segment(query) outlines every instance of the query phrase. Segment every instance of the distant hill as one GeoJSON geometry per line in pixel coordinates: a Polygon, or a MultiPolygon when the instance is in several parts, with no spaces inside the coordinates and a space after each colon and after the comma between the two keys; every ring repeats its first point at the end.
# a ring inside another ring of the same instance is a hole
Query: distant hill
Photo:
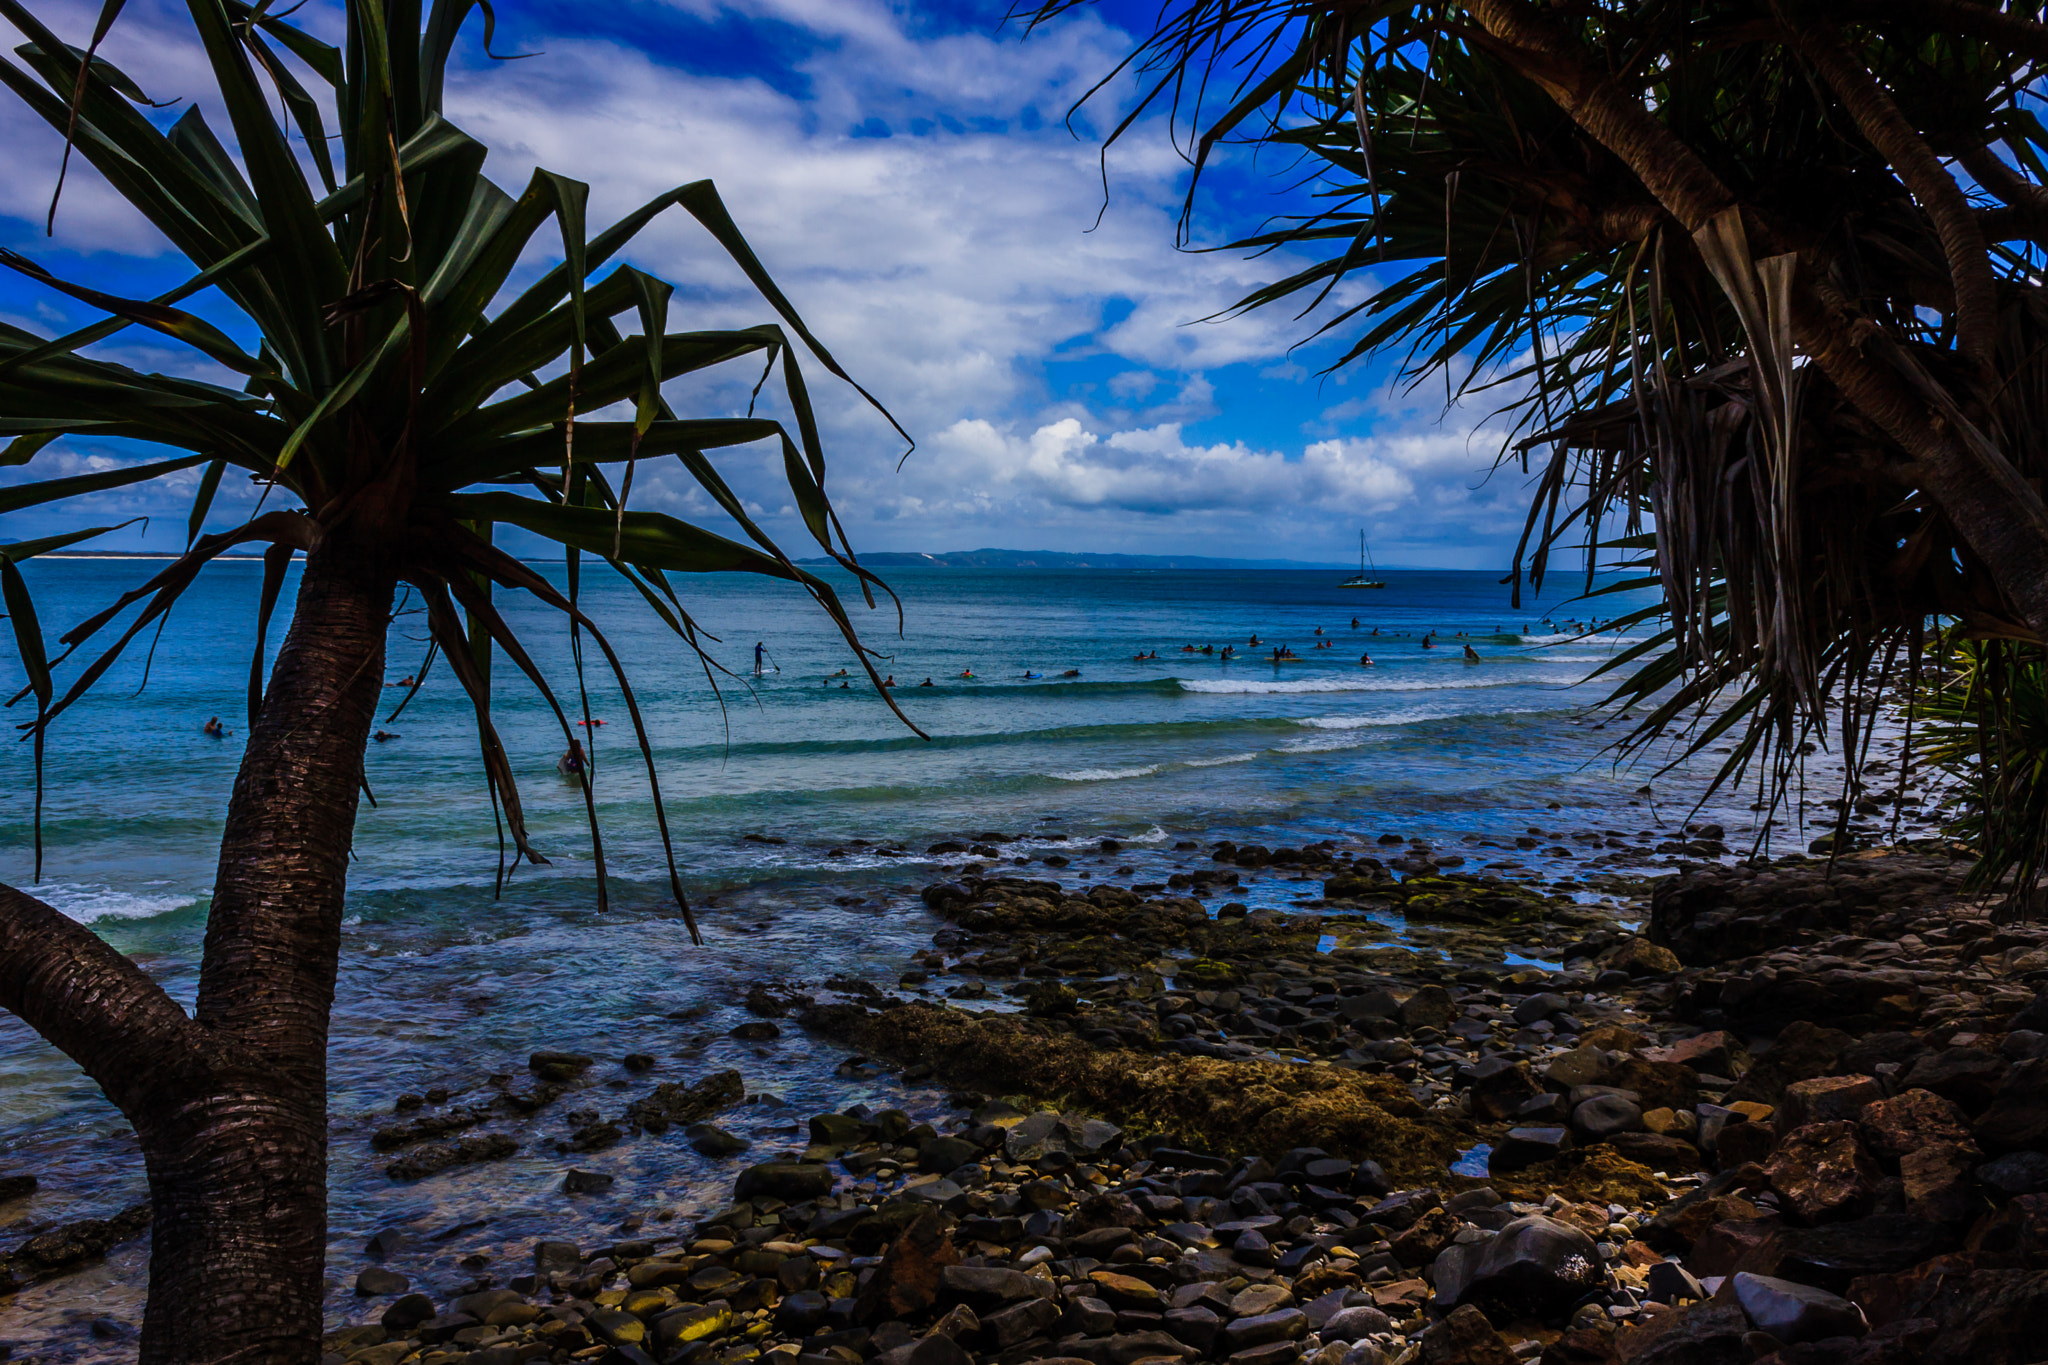
{"type": "MultiPolygon", "coordinates": [[[[943,567],[1008,568],[1018,567],[1081,568],[1330,570],[1348,567],[1338,564],[1280,559],[1241,559],[1178,555],[1142,555],[1107,553],[1088,553],[984,548],[976,550],[935,553],[883,552],[860,554],[861,565],[876,568],[928,566],[943,567]]],[[[806,565],[830,565],[832,561],[823,557],[797,561],[806,565]]]]}

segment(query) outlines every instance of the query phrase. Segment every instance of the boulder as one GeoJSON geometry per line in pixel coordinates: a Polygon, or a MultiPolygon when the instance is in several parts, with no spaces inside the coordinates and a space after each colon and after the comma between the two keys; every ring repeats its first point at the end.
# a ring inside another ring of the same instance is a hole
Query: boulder
{"type": "Polygon", "coordinates": [[[1777,1118],[1780,1129],[1788,1131],[1816,1122],[1857,1119],[1866,1106],[1883,1099],[1884,1092],[1874,1079],[1859,1074],[1812,1078],[1791,1083],[1782,1091],[1777,1118]]]}
{"type": "Polygon", "coordinates": [[[1903,1076],[1901,1083],[1904,1087],[1930,1090],[1952,1101],[1967,1113],[1979,1113],[1989,1106],[2011,1067],[2002,1056],[1986,1049],[1970,1047],[1951,1047],[1924,1056],[1903,1076]]]}
{"type": "Polygon", "coordinates": [[[1734,1297],[1754,1327],[1788,1345],[1828,1338],[1860,1336],[1869,1329],[1861,1310],[1847,1300],[1825,1290],[1772,1277],[1739,1272],[1733,1278],[1734,1297]]]}
{"type": "Polygon", "coordinates": [[[831,1167],[821,1162],[771,1161],[757,1164],[742,1171],[735,1185],[735,1198],[742,1199],[765,1195],[793,1203],[831,1193],[836,1183],[831,1167]]]}
{"type": "Polygon", "coordinates": [[[1859,1117],[1860,1131],[1871,1152],[1886,1165],[1895,1165],[1902,1157],[1932,1143],[1968,1144],[1971,1136],[1965,1116],[1953,1102],[1926,1089],[1911,1089],[1889,1099],[1880,1099],[1864,1107],[1859,1117]]]}
{"type": "Polygon", "coordinates": [[[1810,1223],[1846,1219],[1868,1210],[1882,1173],[1860,1144],[1855,1124],[1845,1121],[1810,1124],[1787,1134],[1763,1168],[1771,1186],[1800,1218],[1810,1223]]]}
{"type": "Polygon", "coordinates": [[[1488,1169],[1490,1174],[1509,1174],[1535,1164],[1550,1160],[1572,1146],[1570,1130],[1560,1127],[1532,1127],[1511,1128],[1489,1154],[1488,1169]]]}
{"type": "Polygon", "coordinates": [[[2023,1061],[2009,1071],[1988,1109],[1979,1115],[1973,1129],[1974,1138],[1988,1152],[1999,1153],[2048,1150],[2048,1058],[2023,1061]]]}
{"type": "Polygon", "coordinates": [[[1518,1359],[1505,1340],[1482,1312],[1469,1304],[1453,1310],[1444,1320],[1428,1330],[1421,1338],[1421,1359],[1424,1365],[1519,1365],[1518,1359]]]}
{"type": "Polygon", "coordinates": [[[1403,1026],[1412,1031],[1426,1026],[1446,1031],[1458,1016],[1457,1006],[1445,988],[1437,985],[1427,985],[1419,989],[1400,1005],[1399,1012],[1403,1026]]]}
{"type": "Polygon", "coordinates": [[[1899,1167],[1908,1214],[1937,1224],[1959,1224],[1979,1212],[1980,1202],[1972,1193],[1971,1173],[1979,1154],[1973,1143],[1932,1142],[1902,1156],[1899,1167]]]}
{"type": "Polygon", "coordinates": [[[1755,1099],[1774,1104],[1779,1103],[1785,1086],[1803,1079],[1838,1074],[1836,1061],[1852,1040],[1850,1035],[1840,1030],[1816,1025],[1806,1020],[1796,1020],[1785,1025],[1769,1049],[1755,1057],[1751,1069],[1728,1095],[1729,1100],[1755,1099]]]}
{"type": "Polygon", "coordinates": [[[1579,1104],[1572,1112],[1571,1125],[1574,1133],[1581,1142],[1594,1143],[1608,1140],[1619,1134],[1632,1132],[1642,1127],[1642,1111],[1637,1105],[1619,1095],[1595,1095],[1579,1104]]]}
{"type": "Polygon", "coordinates": [[[1593,1240],[1575,1227],[1542,1215],[1530,1215],[1510,1222],[1481,1247],[1459,1300],[1497,1308],[1515,1315],[1546,1318],[1562,1315],[1588,1294],[1606,1287],[1608,1279],[1593,1240]]]}
{"type": "Polygon", "coordinates": [[[1638,937],[1624,941],[1619,947],[1603,955],[1602,965],[1608,969],[1625,971],[1634,977],[1662,976],[1677,972],[1682,965],[1677,955],[1668,948],[1660,946],[1647,938],[1638,937]]]}
{"type": "Polygon", "coordinates": [[[1678,1040],[1666,1047],[1643,1050],[1642,1055],[1649,1060],[1675,1063],[1692,1068],[1695,1072],[1734,1079],[1748,1069],[1750,1059],[1747,1048],[1738,1037],[1724,1030],[1714,1030],[1691,1038],[1678,1040]]]}

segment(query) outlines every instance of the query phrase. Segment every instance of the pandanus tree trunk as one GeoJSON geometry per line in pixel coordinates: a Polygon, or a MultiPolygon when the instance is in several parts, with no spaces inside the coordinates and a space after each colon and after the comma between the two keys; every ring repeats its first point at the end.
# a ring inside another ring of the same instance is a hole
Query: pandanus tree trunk
{"type": "Polygon", "coordinates": [[[232,791],[208,921],[196,1009],[189,1015],[99,937],[26,893],[0,887],[0,1006],[14,1012],[76,1060],[134,1125],[145,1157],[153,1210],[149,1303],[140,1345],[143,1364],[310,1362],[318,1357],[326,1231],[326,1040],[337,970],[344,892],[365,748],[380,687],[394,577],[375,552],[342,534],[324,537],[308,555],[294,613],[232,791]]]}

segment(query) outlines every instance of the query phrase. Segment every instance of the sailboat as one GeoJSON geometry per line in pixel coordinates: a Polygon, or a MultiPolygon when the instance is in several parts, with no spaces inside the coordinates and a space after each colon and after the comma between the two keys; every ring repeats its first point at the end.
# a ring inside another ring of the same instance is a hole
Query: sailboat
{"type": "Polygon", "coordinates": [[[1344,580],[1339,586],[1343,588],[1368,589],[1381,589],[1386,586],[1385,582],[1378,579],[1376,575],[1376,564],[1372,570],[1372,575],[1368,576],[1367,569],[1369,558],[1364,532],[1361,528],[1360,537],[1360,572],[1355,576],[1344,580]]]}

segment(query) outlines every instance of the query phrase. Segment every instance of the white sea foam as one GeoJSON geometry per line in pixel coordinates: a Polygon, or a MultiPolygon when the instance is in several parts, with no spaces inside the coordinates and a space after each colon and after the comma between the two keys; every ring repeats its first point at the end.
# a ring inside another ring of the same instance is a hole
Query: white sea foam
{"type": "Polygon", "coordinates": [[[1184,691],[1208,694],[1299,694],[1310,693],[1434,691],[1465,688],[1483,688],[1525,685],[1531,680],[1526,677],[1488,677],[1477,671],[1440,678],[1315,677],[1275,681],[1248,679],[1197,680],[1177,679],[1184,691]]]}
{"type": "Polygon", "coordinates": [[[1082,769],[1049,774],[1056,780],[1075,782],[1087,782],[1116,780],[1147,776],[1160,772],[1160,765],[1156,764],[1142,767],[1119,769],[1082,769]]]}
{"type": "Polygon", "coordinates": [[[147,919],[191,907],[199,898],[189,893],[124,891],[102,886],[85,886],[59,883],[28,888],[30,893],[79,923],[88,924],[103,920],[126,920],[147,919]]]}
{"type": "Polygon", "coordinates": [[[1192,759],[1184,761],[1183,766],[1190,768],[1206,768],[1247,762],[1255,759],[1260,755],[1255,751],[1228,755],[1220,757],[1204,759],[1192,759]]]}

